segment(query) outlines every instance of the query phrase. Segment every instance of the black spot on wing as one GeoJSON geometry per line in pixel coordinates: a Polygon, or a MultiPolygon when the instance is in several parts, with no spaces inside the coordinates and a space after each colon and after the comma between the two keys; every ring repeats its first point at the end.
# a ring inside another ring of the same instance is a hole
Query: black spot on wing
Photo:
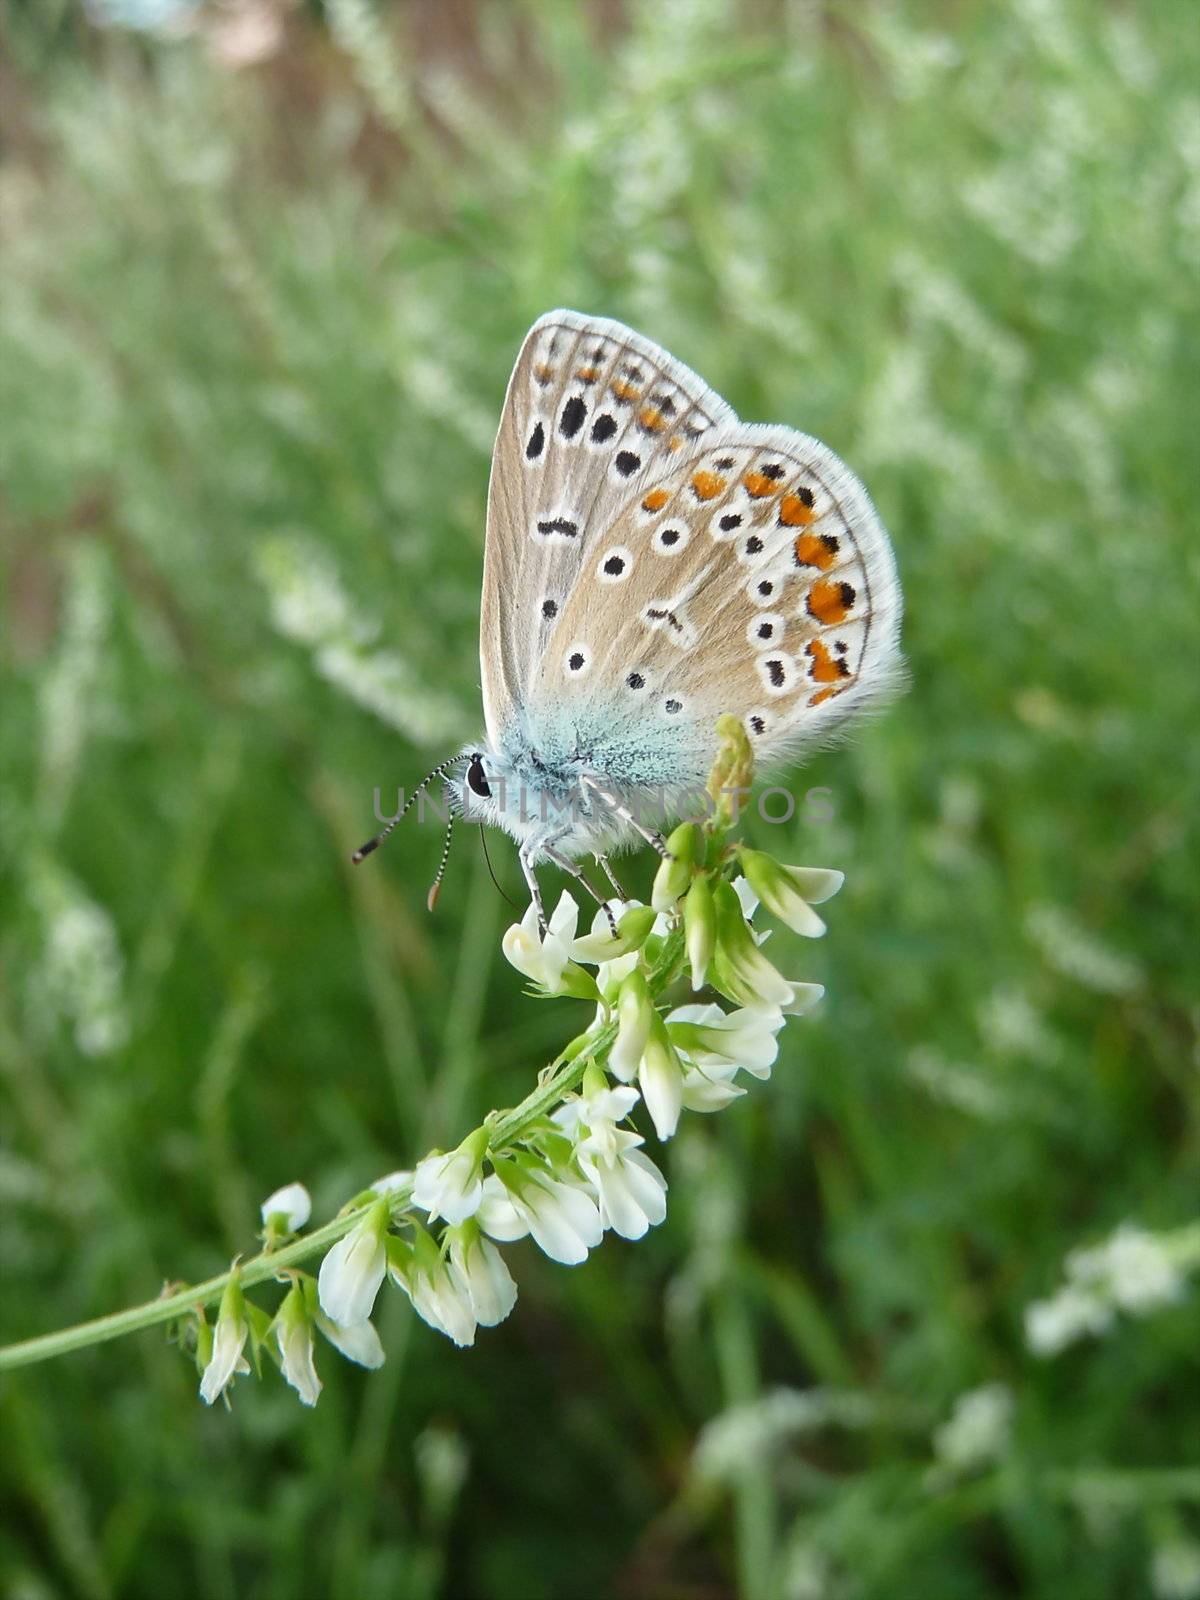
{"type": "Polygon", "coordinates": [[[569,439],[574,438],[580,430],[586,417],[586,402],[578,395],[569,398],[564,405],[560,415],[559,428],[562,435],[569,439]]]}

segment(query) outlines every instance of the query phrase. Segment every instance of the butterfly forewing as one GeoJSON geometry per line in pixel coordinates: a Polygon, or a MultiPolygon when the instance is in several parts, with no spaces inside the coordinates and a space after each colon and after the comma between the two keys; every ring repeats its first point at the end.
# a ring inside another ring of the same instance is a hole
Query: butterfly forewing
{"type": "Polygon", "coordinates": [[[529,699],[544,651],[599,542],[647,477],[661,475],[675,455],[692,452],[706,434],[735,415],[697,376],[656,346],[619,323],[560,310],[541,317],[528,334],[511,377],[495,449],[489,495],[481,632],[481,659],[487,727],[492,739],[529,699]]]}

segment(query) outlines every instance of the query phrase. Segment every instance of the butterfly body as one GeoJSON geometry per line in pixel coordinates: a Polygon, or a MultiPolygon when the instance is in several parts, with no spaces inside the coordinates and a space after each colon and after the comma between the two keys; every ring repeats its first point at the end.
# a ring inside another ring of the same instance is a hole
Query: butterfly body
{"type": "Polygon", "coordinates": [[[661,847],[654,822],[689,810],[701,793],[715,754],[717,718],[729,712],[742,720],[761,768],[826,744],[851,715],[886,698],[902,679],[898,642],[901,600],[890,543],[858,478],[820,441],[781,425],[746,424],[702,379],[651,341],[617,322],[560,309],[540,317],[527,336],[510,379],[494,451],[488,505],[479,647],[486,737],[439,770],[457,769],[456,807],[513,835],[536,903],[535,862],[550,861],[578,874],[573,861],[647,839],[661,847]]]}
{"type": "Polygon", "coordinates": [[[698,797],[704,786],[703,760],[695,749],[690,755],[679,739],[654,739],[616,704],[607,712],[598,704],[579,716],[553,711],[527,717],[504,731],[500,741],[479,740],[462,753],[467,760],[478,754],[486,777],[487,795],[457,781],[449,786],[453,803],[465,808],[474,819],[499,827],[512,836],[533,863],[548,858],[547,849],[571,859],[623,850],[646,836],[622,818],[614,802],[650,830],[698,797]]]}

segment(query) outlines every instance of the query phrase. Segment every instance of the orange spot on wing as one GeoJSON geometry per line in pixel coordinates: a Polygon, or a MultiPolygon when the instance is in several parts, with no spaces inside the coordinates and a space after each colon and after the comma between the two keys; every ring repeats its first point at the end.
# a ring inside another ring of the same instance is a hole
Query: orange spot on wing
{"type": "Polygon", "coordinates": [[[809,675],[814,681],[825,684],[834,683],[849,676],[849,669],[845,662],[835,658],[826,645],[820,640],[812,640],[805,647],[805,652],[812,663],[809,670],[809,675]]]}
{"type": "Polygon", "coordinates": [[[599,369],[593,366],[585,366],[577,370],[577,378],[585,383],[592,383],[599,377],[599,369]]]}
{"type": "Polygon", "coordinates": [[[808,594],[806,603],[809,614],[824,625],[831,625],[844,620],[854,605],[856,592],[851,584],[827,579],[822,579],[813,584],[808,594]]]}
{"type": "Polygon", "coordinates": [[[673,453],[678,451],[683,446],[683,439],[681,435],[676,434],[671,436],[667,447],[673,453]]]}
{"type": "Polygon", "coordinates": [[[809,699],[807,703],[809,707],[816,707],[843,691],[839,688],[830,686],[817,691],[809,699]]]}
{"type": "Polygon", "coordinates": [[[802,526],[812,522],[815,514],[813,509],[811,492],[806,491],[786,494],[780,503],[779,521],[782,526],[802,526]]]}
{"type": "Polygon", "coordinates": [[[662,488],[651,490],[642,501],[642,509],[648,512],[655,512],[661,509],[667,502],[670,497],[669,491],[662,488]]]}
{"type": "Polygon", "coordinates": [[[835,562],[839,547],[838,539],[831,534],[819,535],[810,532],[799,535],[794,542],[793,549],[797,565],[814,567],[826,572],[835,562]]]}
{"type": "Polygon", "coordinates": [[[771,478],[763,474],[755,472],[751,472],[746,474],[742,481],[745,488],[752,498],[760,498],[772,495],[778,491],[779,487],[778,483],[771,478]]]}
{"type": "Polygon", "coordinates": [[[716,497],[726,488],[726,480],[717,474],[701,470],[694,474],[691,480],[692,489],[698,499],[706,501],[716,497]]]}
{"type": "Polygon", "coordinates": [[[611,385],[611,390],[618,401],[629,402],[639,399],[642,391],[636,386],[618,378],[611,385]]]}
{"type": "Polygon", "coordinates": [[[653,431],[660,431],[666,426],[666,419],[662,411],[652,406],[646,406],[639,413],[639,421],[643,428],[653,431]]]}
{"type": "Polygon", "coordinates": [[[548,384],[554,377],[555,373],[555,369],[547,363],[540,363],[534,366],[533,372],[535,379],[542,385],[548,384]]]}

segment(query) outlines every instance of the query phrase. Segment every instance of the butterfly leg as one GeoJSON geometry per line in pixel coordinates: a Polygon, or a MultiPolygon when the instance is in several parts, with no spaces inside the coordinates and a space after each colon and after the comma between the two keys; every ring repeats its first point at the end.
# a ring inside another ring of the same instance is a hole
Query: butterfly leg
{"type": "Polygon", "coordinates": [[[600,799],[623,821],[656,850],[661,857],[667,858],[669,853],[661,833],[646,828],[623,803],[589,776],[583,775],[580,782],[600,799]]]}
{"type": "Polygon", "coordinates": [[[609,859],[606,855],[598,854],[595,858],[618,897],[624,902],[628,897],[611,866],[609,859]]]}
{"type": "Polygon", "coordinates": [[[548,924],[545,914],[539,886],[533,869],[532,862],[524,847],[518,849],[518,857],[520,865],[530,891],[532,903],[535,907],[539,929],[544,936],[548,930],[548,924]]]}
{"type": "Polygon", "coordinates": [[[614,938],[617,936],[617,926],[615,917],[608,901],[598,893],[588,880],[579,866],[550,846],[543,846],[543,853],[551,862],[580,883],[603,910],[614,938]]]}

